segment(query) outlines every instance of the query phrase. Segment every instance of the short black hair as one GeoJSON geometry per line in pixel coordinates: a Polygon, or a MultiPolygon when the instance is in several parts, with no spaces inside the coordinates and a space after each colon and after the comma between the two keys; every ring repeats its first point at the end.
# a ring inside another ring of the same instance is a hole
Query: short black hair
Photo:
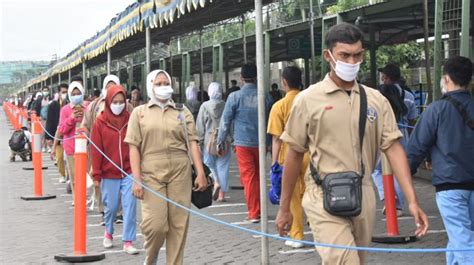
{"type": "Polygon", "coordinates": [[[302,85],[302,72],[298,67],[294,66],[289,66],[284,68],[282,73],[282,77],[287,83],[290,88],[297,88],[299,89],[302,85]]]}
{"type": "Polygon", "coordinates": [[[448,59],[444,65],[443,70],[443,74],[449,76],[453,82],[455,84],[463,87],[468,86],[471,81],[473,73],[473,66],[471,60],[468,58],[460,56],[456,56],[448,59]]]}
{"type": "Polygon", "coordinates": [[[272,90],[273,89],[278,89],[278,84],[274,83],[271,85],[272,90]]]}
{"type": "Polygon", "coordinates": [[[99,97],[101,93],[102,92],[98,89],[94,89],[93,94],[95,97],[99,97]]]}
{"type": "Polygon", "coordinates": [[[363,33],[357,26],[347,23],[342,23],[332,26],[326,34],[325,41],[326,46],[330,50],[338,43],[352,44],[356,43],[360,41],[363,42],[363,33]]]}
{"type": "Polygon", "coordinates": [[[237,83],[237,81],[235,80],[231,80],[231,84],[234,85],[238,84],[237,83]]]}
{"type": "Polygon", "coordinates": [[[247,63],[243,65],[241,69],[241,75],[244,80],[251,81],[257,78],[257,66],[253,63],[247,63]]]}
{"type": "Polygon", "coordinates": [[[60,92],[62,88],[64,88],[68,89],[68,85],[64,83],[62,83],[58,86],[57,91],[60,92]]]}
{"type": "Polygon", "coordinates": [[[136,90],[140,91],[140,88],[138,86],[132,85],[131,90],[132,91],[136,90]]]}
{"type": "Polygon", "coordinates": [[[71,82],[77,81],[83,83],[83,78],[80,76],[74,76],[71,78],[71,82]]]}
{"type": "Polygon", "coordinates": [[[383,68],[378,69],[378,71],[383,73],[393,81],[395,82],[400,80],[401,76],[401,72],[399,67],[398,66],[398,65],[391,63],[389,63],[383,68]]]}

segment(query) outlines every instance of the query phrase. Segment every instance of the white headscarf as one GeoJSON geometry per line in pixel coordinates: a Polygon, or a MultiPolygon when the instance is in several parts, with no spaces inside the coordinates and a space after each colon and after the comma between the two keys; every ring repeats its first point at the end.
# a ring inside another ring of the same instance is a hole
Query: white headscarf
{"type": "Polygon", "coordinates": [[[81,83],[77,82],[78,81],[74,81],[69,85],[68,90],[68,97],[70,101],[72,96],[72,91],[77,88],[77,90],[78,88],[83,96],[85,93],[84,88],[81,83]]]}
{"type": "Polygon", "coordinates": [[[189,101],[193,101],[197,100],[198,96],[198,89],[194,86],[190,86],[186,88],[186,100],[189,101]]]}
{"type": "Polygon", "coordinates": [[[211,100],[221,100],[222,98],[222,89],[219,83],[215,82],[211,82],[208,88],[208,93],[211,100]]]}
{"type": "Polygon", "coordinates": [[[170,83],[171,86],[172,84],[172,80],[170,76],[166,71],[162,70],[154,70],[148,74],[146,79],[146,83],[147,95],[152,102],[159,104],[159,103],[158,99],[154,96],[153,90],[154,82],[155,78],[161,73],[165,74],[168,79],[170,83]]]}
{"type": "Polygon", "coordinates": [[[43,95],[42,92],[37,92],[35,96],[34,100],[36,100],[41,96],[43,95]]]}
{"type": "Polygon", "coordinates": [[[120,78],[115,75],[108,75],[104,78],[103,83],[103,85],[101,93],[101,96],[105,98],[106,96],[106,87],[108,83],[112,81],[113,82],[117,85],[120,85],[120,78]]]}

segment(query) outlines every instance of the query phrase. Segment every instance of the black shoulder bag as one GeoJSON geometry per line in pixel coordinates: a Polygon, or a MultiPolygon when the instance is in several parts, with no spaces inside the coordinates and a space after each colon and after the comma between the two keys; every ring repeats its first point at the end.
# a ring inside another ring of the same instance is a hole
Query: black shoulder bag
{"type": "Polygon", "coordinates": [[[310,163],[310,172],[317,185],[322,186],[323,192],[323,201],[324,209],[329,213],[335,216],[348,217],[358,216],[361,212],[362,206],[362,181],[365,171],[365,167],[363,163],[362,154],[367,112],[367,97],[364,88],[359,84],[360,94],[360,104],[359,127],[359,138],[361,153],[361,174],[352,171],[327,174],[323,180],[312,163],[310,163]]]}
{"type": "Polygon", "coordinates": [[[452,104],[458,111],[460,115],[461,115],[464,122],[470,129],[474,130],[474,120],[470,117],[468,113],[464,107],[461,102],[452,97],[448,95],[446,95],[441,98],[444,100],[446,100],[452,104]]]}
{"type": "MultiPolygon", "coordinates": [[[[208,187],[203,191],[197,191],[192,188],[191,202],[199,209],[201,209],[212,205],[213,185],[213,180],[211,176],[210,178],[211,173],[209,168],[203,163],[203,166],[208,184],[208,187]]],[[[180,117],[184,130],[185,134],[187,151],[192,167],[192,184],[194,187],[194,183],[197,177],[197,172],[196,172],[194,163],[190,154],[191,150],[190,151],[189,136],[188,131],[182,107],[180,108],[181,104],[176,104],[178,109],[180,110],[180,117]]]]}

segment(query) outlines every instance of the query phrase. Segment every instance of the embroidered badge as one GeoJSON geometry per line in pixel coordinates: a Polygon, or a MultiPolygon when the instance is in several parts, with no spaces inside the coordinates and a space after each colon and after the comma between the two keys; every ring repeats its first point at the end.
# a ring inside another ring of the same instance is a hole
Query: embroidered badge
{"type": "Polygon", "coordinates": [[[377,118],[378,115],[376,109],[370,106],[369,106],[367,110],[367,119],[371,122],[373,123],[377,118]]]}

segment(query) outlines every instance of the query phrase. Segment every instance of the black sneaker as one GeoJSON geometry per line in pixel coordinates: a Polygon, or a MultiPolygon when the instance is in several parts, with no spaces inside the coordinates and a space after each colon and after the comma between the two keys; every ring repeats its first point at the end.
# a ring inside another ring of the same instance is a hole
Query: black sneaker
{"type": "Polygon", "coordinates": [[[123,222],[123,216],[121,215],[119,215],[116,217],[115,224],[122,224],[123,222]]]}

